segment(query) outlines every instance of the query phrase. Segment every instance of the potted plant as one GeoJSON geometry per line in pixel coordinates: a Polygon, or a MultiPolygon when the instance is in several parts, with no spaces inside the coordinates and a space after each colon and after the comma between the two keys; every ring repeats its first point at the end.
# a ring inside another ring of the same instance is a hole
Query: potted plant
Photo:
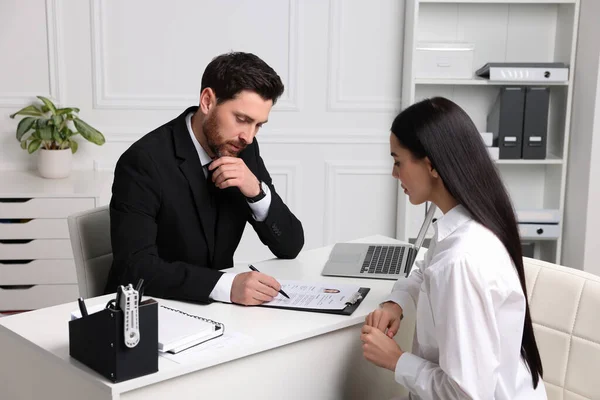
{"type": "Polygon", "coordinates": [[[9,116],[13,118],[18,115],[25,116],[18,124],[16,132],[16,138],[21,144],[21,148],[27,150],[30,155],[39,149],[38,162],[38,171],[43,178],[64,178],[70,174],[72,162],[72,155],[78,150],[78,144],[73,137],[78,134],[87,140],[98,145],[104,144],[105,138],[101,133],[78,117],[79,109],[73,107],[57,108],[55,104],[47,98],[42,96],[36,96],[43,104],[32,104],[9,116]]]}

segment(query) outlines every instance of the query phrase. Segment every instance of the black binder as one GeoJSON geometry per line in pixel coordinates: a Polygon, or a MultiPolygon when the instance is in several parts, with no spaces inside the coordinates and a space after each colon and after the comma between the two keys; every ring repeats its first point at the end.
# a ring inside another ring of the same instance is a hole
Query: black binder
{"type": "Polygon", "coordinates": [[[524,89],[521,87],[502,87],[493,107],[487,117],[487,130],[494,133],[494,146],[499,147],[499,159],[520,159],[522,156],[523,122],[525,98],[524,89]]]}
{"type": "Polygon", "coordinates": [[[290,310],[322,313],[333,314],[346,315],[350,315],[357,309],[364,298],[366,297],[370,290],[370,288],[366,287],[361,287],[357,293],[357,294],[361,295],[353,301],[346,303],[348,305],[343,309],[339,310],[315,309],[302,308],[298,308],[287,306],[272,306],[258,305],[260,306],[269,308],[290,310]]]}
{"type": "Polygon", "coordinates": [[[114,383],[120,382],[157,372],[158,368],[158,303],[153,300],[148,300],[139,305],[139,319],[140,341],[133,349],[126,346],[124,340],[124,324],[123,311],[119,309],[106,308],[98,312],[90,314],[86,317],[76,319],[69,321],[69,352],[71,356],[108,379],[114,383]]]}
{"type": "Polygon", "coordinates": [[[524,118],[523,133],[522,156],[525,159],[546,159],[547,136],[549,101],[550,93],[548,87],[527,87],[525,95],[524,118]]]}

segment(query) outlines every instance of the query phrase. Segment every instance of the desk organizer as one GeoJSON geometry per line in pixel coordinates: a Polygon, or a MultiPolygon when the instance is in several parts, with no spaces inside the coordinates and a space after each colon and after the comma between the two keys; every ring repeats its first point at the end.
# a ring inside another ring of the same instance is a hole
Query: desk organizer
{"type": "Polygon", "coordinates": [[[152,299],[140,304],[139,311],[140,341],[133,349],[126,346],[124,340],[124,318],[123,311],[107,308],[95,313],[90,314],[86,317],[69,321],[69,351],[71,356],[108,379],[114,383],[120,382],[157,372],[158,368],[158,303],[152,299]]]}

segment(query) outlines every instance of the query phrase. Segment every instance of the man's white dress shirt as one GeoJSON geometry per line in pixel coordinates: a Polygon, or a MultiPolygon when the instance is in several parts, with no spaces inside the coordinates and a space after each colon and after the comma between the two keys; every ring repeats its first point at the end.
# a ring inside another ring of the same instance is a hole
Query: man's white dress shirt
{"type": "MultiPolygon", "coordinates": [[[[231,289],[236,273],[225,272],[221,277],[211,292],[209,296],[212,300],[231,303],[231,289]]],[[[253,214],[253,218],[258,221],[263,221],[267,218],[271,201],[271,194],[267,184],[261,184],[266,195],[264,198],[254,203],[248,203],[253,214]]],[[[203,167],[205,178],[208,174],[208,165],[213,161],[202,147],[196,138],[192,129],[191,120],[193,113],[186,115],[186,123],[188,131],[199,156],[200,162],[203,167]]],[[[200,181],[198,184],[202,184],[200,181]]]]}
{"type": "Polygon", "coordinates": [[[525,298],[512,260],[500,240],[489,230],[473,220],[465,208],[459,204],[434,223],[435,233],[424,259],[417,262],[410,276],[397,281],[388,299],[400,305],[405,312],[416,307],[416,327],[412,353],[405,352],[399,359],[395,371],[395,379],[412,393],[410,399],[428,399],[531,400],[546,399],[544,384],[540,378],[537,389],[533,389],[532,378],[520,354],[525,312],[525,298]]]}

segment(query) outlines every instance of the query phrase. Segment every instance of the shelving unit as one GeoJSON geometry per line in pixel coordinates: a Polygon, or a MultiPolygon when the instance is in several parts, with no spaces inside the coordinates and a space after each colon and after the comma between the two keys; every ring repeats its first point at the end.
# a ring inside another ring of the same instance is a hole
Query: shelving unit
{"type": "MultiPolygon", "coordinates": [[[[573,83],[579,12],[579,0],[497,0],[493,1],[475,0],[407,0],[405,14],[404,51],[402,95],[402,109],[427,97],[440,96],[447,97],[461,106],[470,116],[481,132],[487,131],[487,116],[502,86],[546,86],[550,88],[550,101],[548,122],[547,157],[542,160],[497,160],[496,163],[516,209],[521,210],[558,209],[561,217],[559,228],[561,233],[563,219],[573,83]],[[462,42],[474,44],[473,77],[469,79],[416,79],[415,53],[418,42],[462,42]],[[562,82],[503,82],[486,80],[475,76],[475,71],[488,62],[563,62],[569,66],[569,80],[562,82]]],[[[413,206],[399,187],[397,217],[397,238],[410,241],[416,237],[425,215],[425,205],[413,206]]],[[[560,263],[562,232],[557,239],[522,238],[524,242],[535,241],[535,258],[560,263]]]]}

